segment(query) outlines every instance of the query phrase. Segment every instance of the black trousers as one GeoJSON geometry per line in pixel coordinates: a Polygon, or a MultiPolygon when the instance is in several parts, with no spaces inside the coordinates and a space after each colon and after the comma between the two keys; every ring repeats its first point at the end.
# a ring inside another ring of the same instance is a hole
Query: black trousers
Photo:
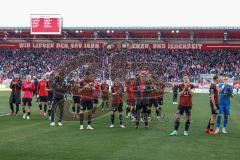
{"type": "Polygon", "coordinates": [[[177,102],[177,98],[178,94],[173,93],[173,102],[177,102]]]}
{"type": "Polygon", "coordinates": [[[51,122],[54,122],[55,120],[55,115],[57,107],[59,107],[60,112],[59,117],[59,121],[60,123],[63,119],[64,108],[64,104],[65,100],[64,97],[62,98],[53,98],[52,106],[51,111],[51,122]]]}

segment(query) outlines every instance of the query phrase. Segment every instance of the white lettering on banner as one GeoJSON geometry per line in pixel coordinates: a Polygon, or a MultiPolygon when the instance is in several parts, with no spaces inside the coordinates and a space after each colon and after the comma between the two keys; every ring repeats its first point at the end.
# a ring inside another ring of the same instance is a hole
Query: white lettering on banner
{"type": "Polygon", "coordinates": [[[91,43],[85,43],[84,46],[84,48],[100,48],[99,44],[91,43]]]}
{"type": "Polygon", "coordinates": [[[31,43],[19,43],[19,48],[31,48],[31,43]]]}
{"type": "Polygon", "coordinates": [[[168,47],[166,48],[171,49],[201,49],[203,45],[204,44],[168,44],[168,47]]]}
{"type": "Polygon", "coordinates": [[[81,43],[71,43],[70,46],[72,48],[82,48],[83,46],[83,44],[81,43]]]}
{"type": "Polygon", "coordinates": [[[149,48],[149,44],[131,44],[129,47],[129,48],[134,49],[142,49],[149,48]]]}
{"type": "Polygon", "coordinates": [[[32,43],[32,47],[35,48],[54,48],[54,43],[32,43]]]}
{"type": "Polygon", "coordinates": [[[56,48],[69,48],[69,47],[68,43],[56,43],[56,48]]]}
{"type": "Polygon", "coordinates": [[[166,48],[166,44],[162,43],[160,44],[153,44],[153,49],[165,49],[166,48]]]}

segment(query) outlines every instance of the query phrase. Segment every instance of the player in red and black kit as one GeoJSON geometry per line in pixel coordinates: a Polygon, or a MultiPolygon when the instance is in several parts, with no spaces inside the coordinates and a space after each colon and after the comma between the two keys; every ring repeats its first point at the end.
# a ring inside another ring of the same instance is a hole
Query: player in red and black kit
{"type": "MultiPolygon", "coordinates": [[[[95,112],[96,112],[98,105],[98,99],[100,91],[100,86],[98,81],[96,79],[94,82],[94,94],[93,107],[93,111],[92,109],[93,113],[93,117],[95,112]]],[[[92,79],[94,79],[93,76],[92,79]]]]}
{"type": "Polygon", "coordinates": [[[85,77],[81,82],[80,85],[81,100],[80,115],[80,130],[82,130],[84,129],[83,125],[84,115],[85,112],[88,112],[88,124],[87,129],[91,130],[95,129],[91,127],[92,117],[93,104],[94,94],[94,88],[95,90],[94,84],[94,80],[91,75],[90,72],[86,72],[85,77]]]}
{"type": "Polygon", "coordinates": [[[126,116],[127,119],[129,117],[129,113],[131,112],[131,116],[132,120],[135,120],[135,104],[136,106],[135,99],[135,93],[134,89],[135,85],[135,79],[133,77],[129,79],[126,83],[127,100],[126,116]]]}
{"type": "Polygon", "coordinates": [[[216,119],[218,112],[218,92],[219,92],[217,88],[217,84],[219,83],[219,78],[216,74],[213,78],[213,82],[210,86],[209,91],[210,104],[211,110],[211,116],[209,120],[208,125],[205,131],[208,134],[215,135],[214,127],[216,119]]]}
{"type": "Polygon", "coordinates": [[[178,134],[178,130],[180,123],[181,116],[185,113],[186,115],[185,129],[184,134],[186,136],[188,136],[188,132],[190,125],[191,112],[192,106],[192,98],[193,94],[192,90],[194,87],[193,85],[189,83],[189,76],[186,74],[184,74],[183,79],[183,83],[179,85],[179,93],[180,97],[178,109],[176,114],[175,129],[175,130],[169,135],[174,136],[178,134]]]}
{"type": "Polygon", "coordinates": [[[39,98],[39,103],[40,115],[42,116],[46,116],[47,106],[48,99],[48,95],[47,84],[46,75],[43,75],[41,80],[38,83],[37,91],[39,98]],[[44,112],[42,111],[42,107],[44,104],[44,112]]]}
{"type": "Polygon", "coordinates": [[[74,119],[77,115],[78,113],[79,115],[80,109],[80,81],[81,83],[79,76],[76,76],[73,81],[71,89],[72,95],[73,97],[73,101],[72,112],[74,119]]]}
{"type": "Polygon", "coordinates": [[[125,128],[125,126],[123,124],[123,97],[122,97],[124,93],[124,88],[122,84],[121,85],[120,80],[121,79],[117,78],[116,79],[112,87],[111,86],[112,96],[112,106],[111,119],[111,123],[110,128],[113,128],[114,126],[115,112],[118,111],[119,113],[120,128],[125,128]]]}
{"type": "Polygon", "coordinates": [[[106,104],[106,110],[109,110],[109,86],[105,80],[101,85],[102,100],[102,105],[101,103],[102,111],[104,111],[104,104],[106,104]]]}
{"type": "Polygon", "coordinates": [[[159,81],[154,77],[153,78],[151,81],[151,89],[149,99],[150,97],[149,102],[149,118],[151,115],[151,107],[154,106],[156,110],[157,119],[160,120],[160,112],[161,106],[159,106],[163,104],[163,96],[164,88],[164,84],[159,81]]]}
{"type": "Polygon", "coordinates": [[[144,75],[140,75],[136,80],[135,87],[136,103],[136,123],[135,127],[136,129],[139,128],[140,122],[141,117],[143,117],[144,125],[145,123],[145,128],[148,129],[148,119],[149,111],[148,113],[149,100],[149,96],[151,89],[151,85],[149,81],[148,81],[146,76],[144,75]]]}

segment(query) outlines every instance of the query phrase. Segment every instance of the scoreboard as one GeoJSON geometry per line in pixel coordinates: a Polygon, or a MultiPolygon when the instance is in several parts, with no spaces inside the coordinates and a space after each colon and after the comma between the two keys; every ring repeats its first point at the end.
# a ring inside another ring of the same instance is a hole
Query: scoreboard
{"type": "Polygon", "coordinates": [[[53,14],[43,15],[32,14],[31,16],[30,14],[31,28],[31,34],[61,34],[62,20],[62,19],[61,15],[57,14],[53,14]]]}

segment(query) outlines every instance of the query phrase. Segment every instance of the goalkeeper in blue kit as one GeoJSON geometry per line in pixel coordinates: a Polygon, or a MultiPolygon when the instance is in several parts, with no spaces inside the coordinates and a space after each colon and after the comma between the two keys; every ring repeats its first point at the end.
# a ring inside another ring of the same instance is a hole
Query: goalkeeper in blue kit
{"type": "Polygon", "coordinates": [[[223,126],[222,133],[226,134],[227,133],[226,129],[228,121],[228,118],[230,114],[230,97],[233,97],[233,89],[231,85],[229,84],[228,83],[228,78],[229,77],[225,76],[223,78],[223,83],[219,84],[218,89],[219,87],[219,113],[218,113],[216,129],[215,133],[218,134],[220,130],[221,120],[222,116],[224,116],[223,126]]]}

